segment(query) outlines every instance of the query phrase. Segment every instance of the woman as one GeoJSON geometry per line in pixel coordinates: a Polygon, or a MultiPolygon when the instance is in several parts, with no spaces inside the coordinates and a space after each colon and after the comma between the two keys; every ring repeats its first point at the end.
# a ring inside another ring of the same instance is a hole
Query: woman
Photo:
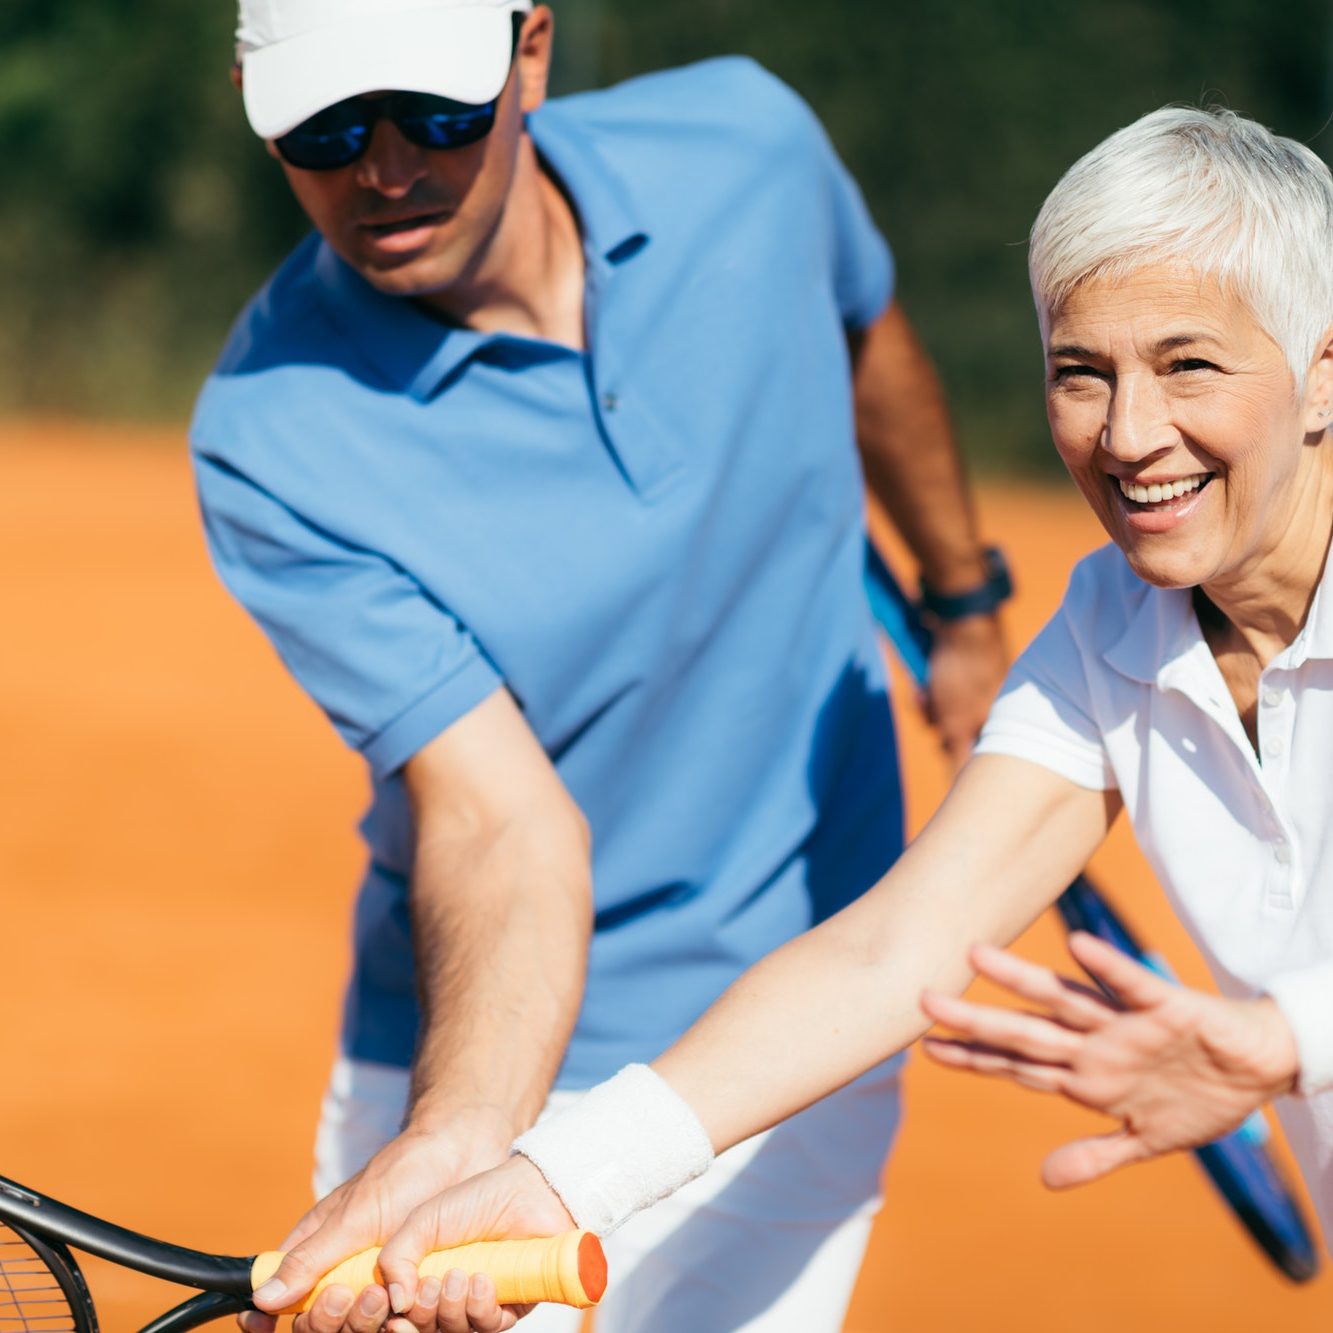
{"type": "MultiPolygon", "coordinates": [[[[1333,588],[1321,588],[1333,516],[1333,463],[1326,432],[1333,399],[1333,180],[1314,154],[1232,114],[1165,109],[1116,134],[1073,167],[1047,200],[1033,231],[1029,265],[1046,357],[1048,414],[1057,451],[1114,543],[1077,566],[1062,608],[1016,666],[971,759],[929,827],[872,893],[754,967],[651,1069],[633,1066],[519,1140],[511,1162],[425,1204],[385,1248],[381,1268],[405,1317],[388,1327],[493,1330],[511,1325],[484,1279],[415,1307],[415,1263],[427,1249],[476,1235],[539,1234],[577,1223],[604,1230],[706,1169],[711,1157],[814,1101],[920,1035],[933,1016],[971,1040],[927,1045],[942,1060],[1063,1093],[1123,1120],[1118,1133],[1062,1148],[1046,1164],[1050,1184],[1070,1184],[1231,1129],[1256,1107],[1290,1092],[1279,1108],[1327,1231],[1333,1220],[1333,839],[1326,813],[1333,768],[1333,588]],[[992,947],[1015,937],[1083,866],[1122,808],[1229,999],[1170,989],[1088,937],[1074,937],[1073,955],[1126,999],[1123,1013],[992,947]],[[1047,1009],[1047,1017],[1001,1014],[955,1000],[977,969],[1047,1009]]],[[[297,1293],[264,1291],[269,1308],[297,1293]]]]}

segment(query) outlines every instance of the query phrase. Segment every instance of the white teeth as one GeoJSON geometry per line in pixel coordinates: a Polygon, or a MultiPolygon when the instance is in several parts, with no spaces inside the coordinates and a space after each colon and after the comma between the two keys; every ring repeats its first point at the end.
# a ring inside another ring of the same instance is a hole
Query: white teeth
{"type": "Polygon", "coordinates": [[[1118,484],[1123,495],[1139,504],[1154,504],[1180,497],[1186,493],[1198,489],[1210,474],[1197,474],[1190,477],[1167,482],[1153,483],[1146,485],[1120,480],[1118,484]]]}

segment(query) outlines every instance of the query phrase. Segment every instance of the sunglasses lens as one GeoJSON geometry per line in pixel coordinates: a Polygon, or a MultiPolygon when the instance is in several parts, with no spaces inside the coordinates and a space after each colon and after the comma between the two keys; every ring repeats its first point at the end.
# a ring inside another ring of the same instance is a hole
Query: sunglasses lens
{"type": "Polygon", "coordinates": [[[458,102],[442,97],[423,94],[404,94],[394,112],[394,122],[406,138],[419,146],[437,150],[461,147],[482,140],[493,128],[496,110],[495,102],[478,105],[458,102]]]}
{"type": "Polygon", "coordinates": [[[348,165],[364,153],[373,128],[373,120],[359,99],[350,99],[326,109],[298,125],[295,129],[275,141],[280,154],[292,165],[305,170],[332,170],[348,165]]]}

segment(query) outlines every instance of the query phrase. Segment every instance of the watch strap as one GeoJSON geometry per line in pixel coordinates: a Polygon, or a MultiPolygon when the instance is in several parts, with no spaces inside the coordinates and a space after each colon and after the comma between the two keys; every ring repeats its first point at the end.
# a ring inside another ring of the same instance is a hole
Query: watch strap
{"type": "Polygon", "coordinates": [[[920,601],[922,609],[938,621],[951,622],[977,615],[991,614],[1013,594],[1013,584],[1007,564],[999,547],[989,546],[982,551],[987,575],[981,584],[959,593],[946,594],[935,591],[923,580],[921,584],[920,601]]]}

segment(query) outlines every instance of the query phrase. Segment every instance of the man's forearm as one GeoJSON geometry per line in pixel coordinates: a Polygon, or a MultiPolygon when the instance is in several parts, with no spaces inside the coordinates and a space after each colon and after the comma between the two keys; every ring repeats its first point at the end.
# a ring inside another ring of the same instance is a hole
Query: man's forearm
{"type": "Polygon", "coordinates": [[[424,1132],[464,1123],[487,1127],[505,1141],[530,1125],[542,1107],[561,1060],[580,1005],[591,926],[590,874],[586,835],[568,827],[548,830],[544,838],[533,827],[510,824],[489,837],[463,845],[421,839],[412,893],[412,921],[422,1019],[407,1126],[424,1132]]]}
{"type": "Polygon", "coordinates": [[[923,585],[923,600],[932,614],[934,639],[924,705],[950,761],[956,767],[966,760],[1006,670],[1008,658],[996,609],[1008,590],[1002,567],[992,568],[979,539],[964,472],[937,375],[896,303],[852,342],[858,442],[872,502],[887,512],[917,561],[923,585]]]}
{"type": "Polygon", "coordinates": [[[951,594],[975,588],[985,580],[986,570],[963,467],[938,375],[896,302],[874,324],[853,339],[856,428],[868,489],[875,502],[886,511],[919,564],[923,579],[937,592],[951,594]]]}

